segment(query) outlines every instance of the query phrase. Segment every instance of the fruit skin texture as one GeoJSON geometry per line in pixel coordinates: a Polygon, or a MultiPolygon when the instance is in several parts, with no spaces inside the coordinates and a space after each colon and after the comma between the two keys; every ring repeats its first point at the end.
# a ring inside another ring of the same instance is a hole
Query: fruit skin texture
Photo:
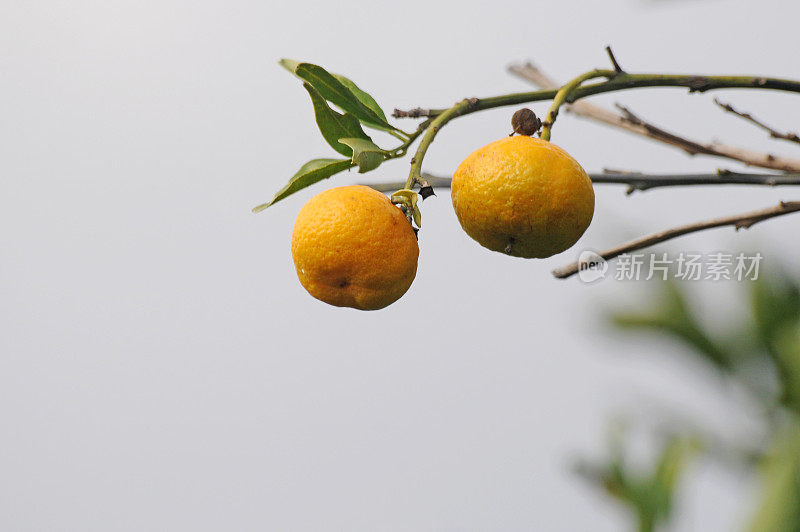
{"type": "Polygon", "coordinates": [[[299,279],[304,288],[314,297],[331,305],[351,307],[362,310],[375,310],[383,308],[398,300],[410,287],[415,277],[419,253],[418,242],[411,225],[400,209],[381,193],[369,187],[357,185],[330,189],[314,196],[301,208],[295,222],[292,238],[292,254],[299,279]]]}
{"type": "Polygon", "coordinates": [[[451,194],[454,208],[462,228],[469,236],[488,249],[523,258],[544,258],[561,252],[573,246],[589,226],[594,213],[594,193],[591,180],[581,166],[563,149],[547,141],[526,136],[512,136],[493,142],[473,152],[458,167],[453,177],[451,194]]]}

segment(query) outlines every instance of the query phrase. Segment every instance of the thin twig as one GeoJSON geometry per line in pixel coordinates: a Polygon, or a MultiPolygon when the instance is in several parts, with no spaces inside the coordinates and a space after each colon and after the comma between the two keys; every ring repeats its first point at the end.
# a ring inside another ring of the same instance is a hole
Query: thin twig
{"type": "Polygon", "coordinates": [[[715,141],[705,145],[670,132],[643,120],[629,109],[618,104],[614,104],[622,113],[623,120],[642,129],[645,136],[678,147],[691,156],[699,154],[725,158],[741,162],[748,166],[752,166],[788,172],[795,172],[800,171],[800,160],[728,145],[715,141]]]}
{"type": "MultiPolygon", "coordinates": [[[[751,166],[791,172],[800,172],[800,160],[759,152],[715,142],[704,144],[667,131],[645,121],[624,107],[621,114],[584,101],[577,101],[567,106],[567,110],[578,116],[584,117],[674,146],[691,155],[703,154],[735,160],[751,166]]],[[[508,71],[544,89],[555,89],[560,85],[534,65],[528,63],[523,65],[512,65],[508,71]]]]}
{"type": "MultiPolygon", "coordinates": [[[[627,194],[656,188],[674,186],[731,185],[756,185],[767,186],[800,185],[800,173],[742,173],[723,170],[716,173],[677,174],[648,174],[633,172],[611,171],[588,174],[594,184],[615,184],[628,185],[627,194]]],[[[433,188],[450,188],[451,178],[436,176],[425,173],[421,174],[433,188]]],[[[404,187],[405,182],[390,182],[377,184],[371,183],[367,185],[382,192],[393,192],[404,187]]]]}
{"type": "Polygon", "coordinates": [[[782,139],[800,144],[800,137],[798,134],[791,132],[781,132],[767,125],[754,117],[749,113],[738,111],[731,104],[721,102],[719,99],[715,98],[713,102],[726,111],[736,115],[754,124],[769,133],[771,138],[782,139]]]}
{"type": "MultiPolygon", "coordinates": [[[[668,87],[688,89],[690,93],[724,89],[750,89],[773,90],[800,93],[800,81],[787,79],[751,76],[664,74],[634,74],[623,72],[616,74],[613,78],[606,81],[584,85],[579,88],[568,97],[566,103],[571,103],[587,97],[605,93],[640,88],[668,87]]],[[[465,114],[496,108],[553,99],[558,91],[554,89],[514,93],[483,98],[465,114]]],[[[435,117],[447,112],[450,108],[442,109],[424,109],[420,111],[426,116],[435,117]]],[[[398,116],[402,117],[414,112],[398,110],[398,116]]]]}
{"type": "MultiPolygon", "coordinates": [[[[606,260],[610,260],[620,255],[645,248],[684,235],[708,229],[726,226],[732,226],[737,230],[750,227],[759,222],[787,214],[800,211],[800,200],[790,202],[782,202],[776,206],[756,211],[698,222],[662,231],[644,236],[601,252],[599,256],[606,260]]],[[[553,270],[552,274],[557,278],[564,279],[576,274],[585,265],[577,261],[553,270]]]]}
{"type": "Polygon", "coordinates": [[[412,118],[427,117],[431,116],[430,110],[417,107],[413,109],[406,111],[398,109],[394,109],[392,116],[395,118],[412,118]]]}

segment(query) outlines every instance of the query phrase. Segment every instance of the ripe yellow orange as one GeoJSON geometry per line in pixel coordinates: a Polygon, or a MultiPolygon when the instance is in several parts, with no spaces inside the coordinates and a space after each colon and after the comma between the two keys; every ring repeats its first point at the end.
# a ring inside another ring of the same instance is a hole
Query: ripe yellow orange
{"type": "Polygon", "coordinates": [[[383,308],[398,300],[410,287],[416,275],[419,251],[417,239],[411,225],[402,211],[381,193],[369,187],[357,185],[332,188],[311,198],[301,209],[296,219],[292,237],[292,253],[297,273],[302,286],[314,297],[331,305],[351,307],[362,310],[375,310],[383,308]]]}
{"type": "Polygon", "coordinates": [[[460,224],[469,236],[488,249],[523,258],[544,258],[561,252],[573,246],[589,226],[594,213],[594,193],[591,180],[581,166],[563,149],[547,141],[526,136],[512,136],[493,142],[473,152],[458,167],[452,179],[452,201],[460,224]]]}

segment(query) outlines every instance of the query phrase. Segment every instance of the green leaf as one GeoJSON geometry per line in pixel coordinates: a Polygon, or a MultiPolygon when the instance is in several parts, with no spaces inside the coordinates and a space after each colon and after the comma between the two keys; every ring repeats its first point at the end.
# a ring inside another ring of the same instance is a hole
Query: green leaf
{"type": "Polygon", "coordinates": [[[764,486],[762,490],[762,500],[749,529],[753,532],[779,532],[800,530],[800,433],[795,425],[787,430],[785,434],[776,437],[777,441],[764,463],[763,478],[764,486]]]}
{"type": "Polygon", "coordinates": [[[359,88],[351,81],[346,78],[344,82],[320,66],[309,63],[299,62],[287,59],[282,59],[279,64],[315,88],[325,100],[329,101],[344,111],[353,115],[366,125],[386,131],[398,131],[388,123],[384,114],[373,98],[359,88]]]}
{"type": "Polygon", "coordinates": [[[352,162],[359,166],[359,173],[365,173],[378,167],[385,160],[385,152],[369,139],[355,138],[340,138],[339,142],[348,146],[352,151],[352,162]]]}
{"type": "Polygon", "coordinates": [[[371,140],[362,129],[359,120],[352,115],[346,113],[343,115],[331,109],[325,100],[309,83],[302,84],[310,95],[314,109],[316,121],[321,133],[329,145],[340,154],[351,157],[353,153],[352,147],[341,143],[339,139],[346,138],[355,138],[371,142],[371,140]]]}
{"type": "Polygon", "coordinates": [[[339,80],[344,85],[355,95],[357,99],[367,107],[373,111],[386,122],[387,122],[386,116],[380,106],[371,95],[362,90],[352,81],[346,77],[338,74],[333,74],[335,78],[339,80]]]}
{"type": "Polygon", "coordinates": [[[334,159],[314,159],[303,165],[290,179],[286,186],[281,189],[270,202],[255,207],[251,210],[255,213],[262,211],[270,206],[294,193],[331,176],[354,166],[350,160],[334,159]]]}
{"type": "Polygon", "coordinates": [[[754,335],[778,371],[781,383],[781,391],[780,402],[800,412],[800,347],[798,333],[798,327],[800,320],[800,286],[789,276],[781,272],[771,277],[763,277],[751,283],[751,309],[753,317],[754,335]]]}
{"type": "Polygon", "coordinates": [[[752,283],[751,300],[751,306],[754,320],[758,334],[765,347],[769,348],[775,333],[787,325],[796,325],[800,317],[800,288],[788,275],[779,273],[770,278],[762,277],[752,283]]]}
{"type": "Polygon", "coordinates": [[[800,413],[800,335],[797,324],[795,323],[775,332],[771,344],[772,346],[769,353],[777,367],[781,383],[780,401],[789,408],[793,408],[795,412],[800,413]]]}
{"type": "Polygon", "coordinates": [[[674,438],[666,444],[658,461],[650,485],[650,500],[655,516],[665,520],[671,514],[672,504],[679,479],[686,467],[690,457],[697,451],[699,446],[697,442],[684,438],[674,438]]]}
{"type": "Polygon", "coordinates": [[[682,340],[710,362],[722,370],[730,370],[739,355],[729,346],[720,344],[707,333],[704,328],[697,320],[685,295],[675,283],[669,282],[662,284],[663,292],[657,303],[657,307],[654,312],[646,314],[635,313],[627,314],[619,314],[612,316],[612,322],[617,326],[624,329],[648,329],[660,332],[665,331],[682,340]]]}

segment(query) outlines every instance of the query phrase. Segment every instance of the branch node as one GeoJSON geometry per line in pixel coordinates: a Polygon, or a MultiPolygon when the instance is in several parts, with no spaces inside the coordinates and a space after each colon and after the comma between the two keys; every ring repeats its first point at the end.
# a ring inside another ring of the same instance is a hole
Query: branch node
{"type": "Polygon", "coordinates": [[[392,116],[395,118],[414,118],[427,117],[431,116],[429,109],[423,109],[418,107],[413,109],[406,111],[395,108],[393,111],[392,116]]]}
{"type": "Polygon", "coordinates": [[[710,88],[710,84],[709,79],[705,76],[690,76],[687,84],[690,93],[697,92],[704,92],[710,88]]]}

